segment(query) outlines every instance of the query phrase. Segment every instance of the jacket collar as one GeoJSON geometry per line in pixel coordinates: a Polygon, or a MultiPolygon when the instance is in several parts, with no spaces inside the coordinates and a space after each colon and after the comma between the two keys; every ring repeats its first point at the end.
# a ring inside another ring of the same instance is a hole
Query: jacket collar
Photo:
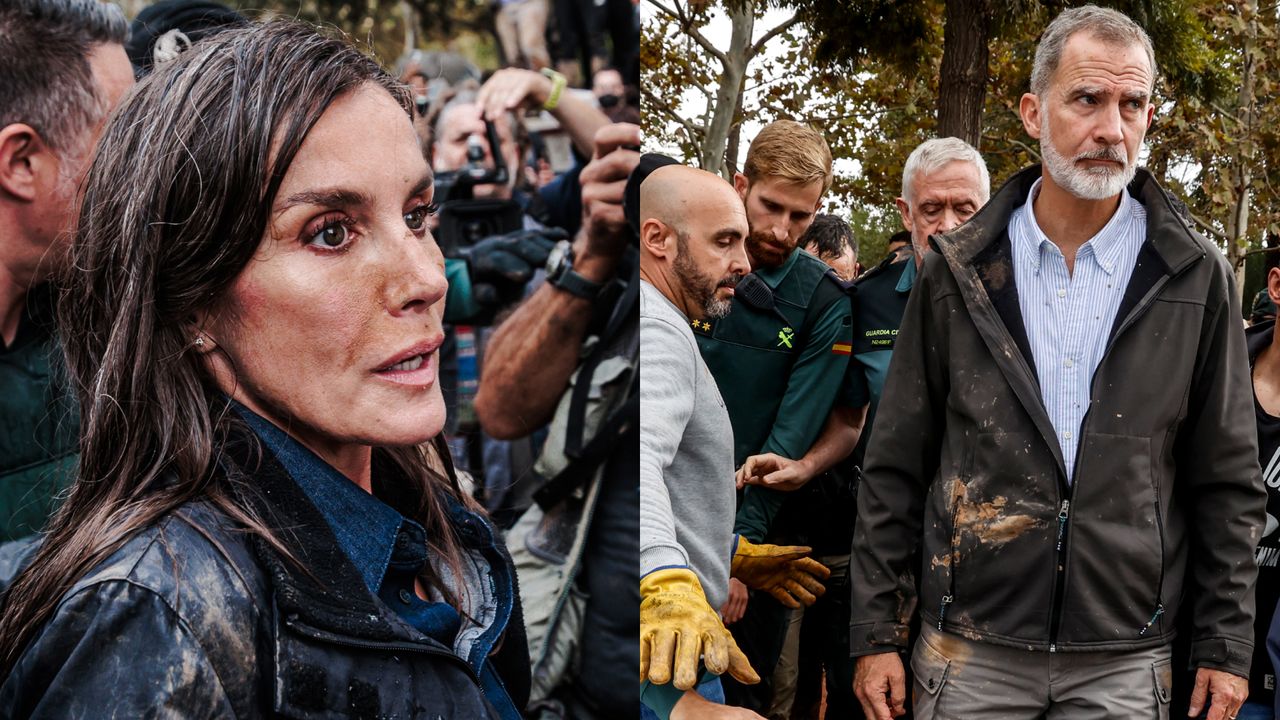
{"type": "MultiPolygon", "coordinates": [[[[970,315],[994,361],[1019,400],[1059,466],[1059,476],[1065,482],[1065,465],[1053,426],[1044,407],[1025,328],[1018,303],[1008,226],[1013,210],[1025,203],[1032,185],[1042,174],[1038,164],[1015,174],[978,213],[965,224],[944,235],[931,236],[930,241],[949,266],[970,315]]],[[[1127,191],[1143,205],[1147,213],[1147,234],[1111,333],[1112,340],[1147,295],[1206,255],[1204,249],[1171,200],[1146,170],[1140,168],[1127,191]]]]}
{"type": "Polygon", "coordinates": [[[281,619],[288,622],[299,621],[322,630],[372,641],[429,641],[383,607],[368,589],[361,574],[343,551],[324,516],[271,452],[263,447],[251,430],[240,426],[224,445],[220,465],[237,491],[300,563],[301,568],[282,556],[261,537],[254,535],[250,539],[256,555],[271,578],[281,619]]]}
{"type": "MultiPolygon", "coordinates": [[[[1019,172],[1009,179],[984,207],[966,223],[946,234],[931,236],[930,241],[940,252],[946,247],[950,250],[942,253],[954,267],[956,263],[968,265],[988,247],[1004,238],[1012,212],[1024,203],[1032,186],[1042,173],[1041,165],[1034,165],[1019,172]]],[[[1134,179],[1127,187],[1129,194],[1143,204],[1147,214],[1147,239],[1168,276],[1177,275],[1205,255],[1204,247],[1196,240],[1196,235],[1168,195],[1145,168],[1138,168],[1134,179]]]]}

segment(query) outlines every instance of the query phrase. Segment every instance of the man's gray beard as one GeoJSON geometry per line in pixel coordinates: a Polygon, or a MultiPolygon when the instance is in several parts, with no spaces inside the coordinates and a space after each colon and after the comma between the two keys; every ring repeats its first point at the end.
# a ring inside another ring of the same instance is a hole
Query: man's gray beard
{"type": "Polygon", "coordinates": [[[1090,154],[1083,153],[1070,160],[1057,152],[1052,143],[1050,132],[1050,119],[1046,111],[1041,129],[1040,145],[1045,166],[1054,182],[1073,196],[1087,200],[1102,200],[1116,196],[1132,181],[1136,173],[1136,163],[1130,163],[1123,146],[1119,146],[1118,153],[1123,163],[1123,169],[1117,171],[1105,167],[1083,168],[1076,166],[1074,161],[1090,154]]]}
{"type": "Polygon", "coordinates": [[[728,315],[732,307],[731,300],[723,300],[714,294],[707,301],[704,306],[705,317],[712,319],[719,319],[728,315]]]}

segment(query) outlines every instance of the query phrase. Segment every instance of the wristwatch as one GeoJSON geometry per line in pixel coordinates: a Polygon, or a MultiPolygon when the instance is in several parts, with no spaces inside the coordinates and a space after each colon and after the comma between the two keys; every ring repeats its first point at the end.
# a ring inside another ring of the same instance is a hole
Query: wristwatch
{"type": "Polygon", "coordinates": [[[547,280],[552,285],[577,297],[589,300],[594,300],[603,288],[605,284],[592,281],[573,270],[572,246],[570,240],[560,240],[554,247],[549,255],[546,266],[547,280]]]}

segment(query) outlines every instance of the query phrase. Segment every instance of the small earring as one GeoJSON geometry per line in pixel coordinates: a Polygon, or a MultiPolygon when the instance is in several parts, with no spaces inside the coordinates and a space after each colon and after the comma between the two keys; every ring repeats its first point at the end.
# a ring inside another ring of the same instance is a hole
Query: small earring
{"type": "Polygon", "coordinates": [[[194,341],[194,345],[198,348],[202,348],[205,344],[204,338],[201,336],[197,336],[194,341]]]}

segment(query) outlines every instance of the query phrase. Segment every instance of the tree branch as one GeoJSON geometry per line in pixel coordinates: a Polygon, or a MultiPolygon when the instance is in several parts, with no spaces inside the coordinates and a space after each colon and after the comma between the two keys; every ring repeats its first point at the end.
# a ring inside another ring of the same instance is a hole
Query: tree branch
{"type": "Polygon", "coordinates": [[[983,139],[992,142],[998,143],[1003,142],[1018,147],[1027,153],[1039,163],[1042,159],[1038,150],[1017,139],[1001,137],[997,137],[990,135],[982,135],[983,139]]]}
{"type": "Polygon", "coordinates": [[[758,40],[752,45],[748,52],[748,60],[758,54],[770,40],[800,22],[798,15],[792,15],[794,16],[768,31],[758,40]]]}
{"type": "Polygon", "coordinates": [[[647,102],[660,111],[663,115],[676,122],[684,128],[694,143],[699,143],[701,138],[705,135],[705,128],[701,128],[677,113],[666,100],[657,96],[646,86],[642,86],[641,90],[643,96],[647,102]]]}
{"type": "Polygon", "coordinates": [[[1193,213],[1187,208],[1187,214],[1201,230],[1209,234],[1217,240],[1224,243],[1231,241],[1227,234],[1217,229],[1201,218],[1193,213]]]}
{"type": "Polygon", "coordinates": [[[724,52],[716,48],[697,28],[693,27],[691,18],[686,15],[683,8],[678,0],[672,0],[674,10],[665,6],[658,0],[647,0],[655,7],[677,21],[680,25],[682,30],[705,50],[724,65],[728,65],[728,58],[724,52]]]}

